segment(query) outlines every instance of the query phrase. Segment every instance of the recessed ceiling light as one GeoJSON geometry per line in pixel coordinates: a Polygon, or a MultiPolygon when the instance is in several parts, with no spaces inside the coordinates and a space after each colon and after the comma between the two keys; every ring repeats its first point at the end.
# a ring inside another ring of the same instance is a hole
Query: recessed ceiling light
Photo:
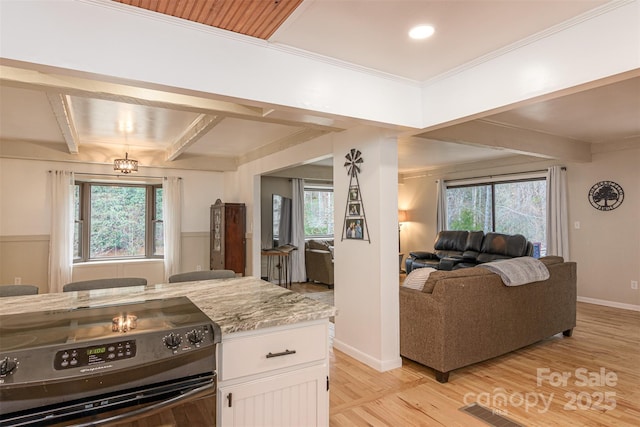
{"type": "Polygon", "coordinates": [[[412,28],[409,32],[409,36],[413,39],[422,40],[420,39],[425,39],[433,35],[435,31],[434,27],[427,25],[420,25],[412,28]]]}

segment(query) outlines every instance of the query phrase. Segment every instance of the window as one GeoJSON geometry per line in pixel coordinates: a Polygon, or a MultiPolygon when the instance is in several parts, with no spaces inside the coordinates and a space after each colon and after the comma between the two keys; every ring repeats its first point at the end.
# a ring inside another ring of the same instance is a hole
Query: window
{"type": "Polygon", "coordinates": [[[304,191],[304,225],[305,237],[321,238],[333,237],[334,233],[334,224],[333,220],[334,212],[334,196],[333,189],[329,187],[307,187],[304,191]]]}
{"type": "Polygon", "coordinates": [[[77,262],[111,259],[136,258],[149,258],[162,257],[164,252],[163,239],[162,185],[131,185],[85,182],[76,182],[75,199],[74,258],[77,262]]]}
{"type": "Polygon", "coordinates": [[[523,234],[530,242],[540,242],[542,246],[541,254],[546,253],[546,178],[530,178],[526,179],[465,184],[447,183],[447,230],[482,230],[486,232],[496,232],[508,234],[523,234]]]}

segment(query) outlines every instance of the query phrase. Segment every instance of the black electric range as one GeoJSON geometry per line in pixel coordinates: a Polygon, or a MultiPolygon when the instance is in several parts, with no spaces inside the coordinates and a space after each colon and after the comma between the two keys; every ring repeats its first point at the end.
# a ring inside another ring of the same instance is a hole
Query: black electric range
{"type": "Polygon", "coordinates": [[[42,425],[93,416],[91,425],[97,425],[104,420],[113,421],[110,411],[130,407],[125,413],[131,415],[208,390],[215,394],[216,380],[216,348],[221,339],[220,328],[186,297],[178,297],[125,304],[7,315],[0,316],[0,425],[42,425]]]}

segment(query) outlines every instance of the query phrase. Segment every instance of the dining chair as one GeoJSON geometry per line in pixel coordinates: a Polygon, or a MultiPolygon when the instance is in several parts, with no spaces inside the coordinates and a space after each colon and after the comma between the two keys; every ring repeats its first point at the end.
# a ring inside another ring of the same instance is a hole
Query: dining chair
{"type": "Polygon", "coordinates": [[[63,292],[67,292],[89,290],[114,288],[136,286],[147,286],[147,280],[143,278],[128,277],[130,278],[107,278],[90,280],[73,282],[64,285],[63,292]]]}
{"type": "Polygon", "coordinates": [[[34,285],[0,285],[0,297],[20,296],[25,295],[34,295],[39,293],[39,288],[34,285]]]}
{"type": "Polygon", "coordinates": [[[199,271],[195,271],[176,274],[169,277],[169,283],[183,282],[203,280],[217,279],[230,278],[236,278],[236,273],[232,270],[203,270],[199,271]]]}

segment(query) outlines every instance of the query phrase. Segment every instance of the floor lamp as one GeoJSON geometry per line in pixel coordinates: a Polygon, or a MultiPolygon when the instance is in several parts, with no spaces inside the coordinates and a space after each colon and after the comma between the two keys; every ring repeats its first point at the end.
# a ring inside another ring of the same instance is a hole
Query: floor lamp
{"type": "Polygon", "coordinates": [[[399,259],[400,257],[399,264],[399,268],[401,273],[403,273],[402,264],[401,242],[401,228],[403,223],[407,221],[407,212],[404,210],[398,210],[398,217],[399,247],[399,259]]]}

